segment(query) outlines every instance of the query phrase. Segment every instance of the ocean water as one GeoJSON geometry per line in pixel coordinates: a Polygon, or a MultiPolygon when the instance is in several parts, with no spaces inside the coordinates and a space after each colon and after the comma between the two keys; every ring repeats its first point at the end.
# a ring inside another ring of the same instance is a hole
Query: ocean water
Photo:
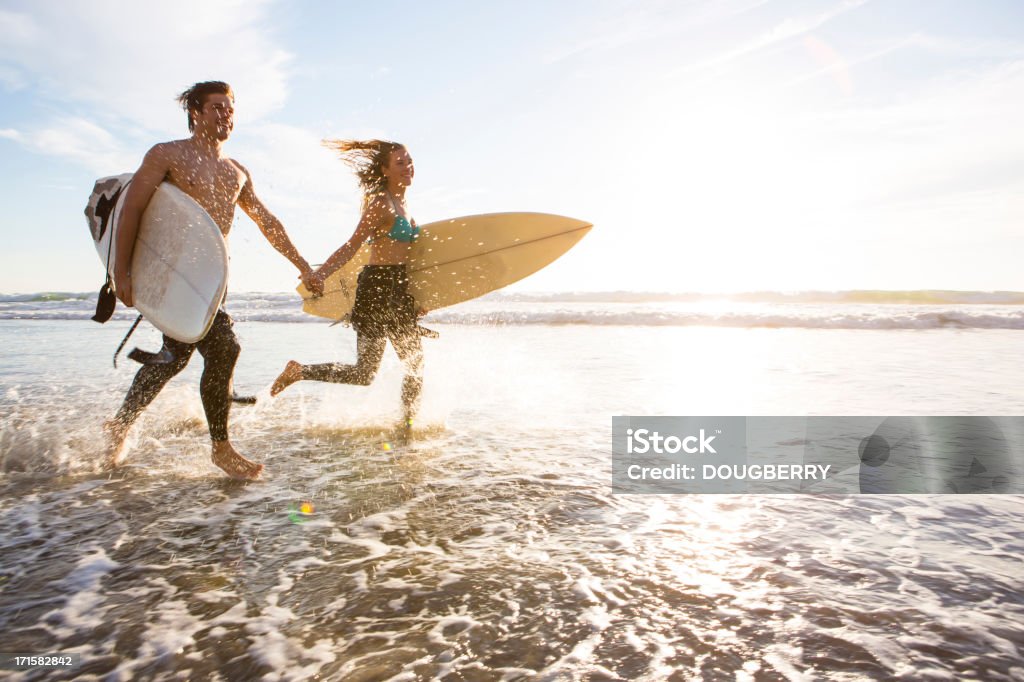
{"type": "MultiPolygon", "coordinates": [[[[700,326],[754,328],[867,329],[1024,329],[1024,292],[968,292],[924,290],[903,292],[861,291],[775,293],[771,292],[714,296],[694,294],[658,294],[627,292],[597,293],[524,294],[494,293],[473,301],[432,313],[428,318],[431,322],[468,325],[534,324],[633,325],[644,326],[700,326]]],[[[85,320],[93,316],[96,294],[59,292],[28,294],[0,294],[0,319],[85,320]]],[[[319,324],[323,320],[305,315],[295,294],[256,292],[231,294],[227,307],[236,320],[319,324]]],[[[134,312],[119,306],[115,319],[134,319],[134,312]]]]}
{"type": "MultiPolygon", "coordinates": [[[[611,491],[611,418],[615,415],[1024,415],[1021,304],[1001,294],[927,301],[815,300],[698,300],[587,296],[494,297],[432,316],[441,338],[427,341],[424,405],[411,443],[394,441],[402,367],[390,349],[372,387],[297,384],[272,401],[266,388],[288,359],[315,362],[355,358],[354,334],[348,327],[306,324],[288,295],[246,294],[231,301],[242,348],[235,389],[261,396],[258,405],[233,408],[231,434],[239,450],[268,467],[260,482],[227,481],[210,462],[198,387],[201,357],[167,387],[131,432],[126,466],[112,475],[100,472],[101,423],[116,410],[136,367],[123,357],[114,370],[110,356],[130,323],[127,314],[103,326],[87,321],[92,303],[84,296],[0,298],[0,652],[81,654],[82,665],[72,673],[7,672],[14,679],[84,679],[607,680],[1024,679],[1024,498],[1017,495],[614,495],[611,491]]],[[[143,325],[130,344],[156,350],[158,335],[143,325]]]]}

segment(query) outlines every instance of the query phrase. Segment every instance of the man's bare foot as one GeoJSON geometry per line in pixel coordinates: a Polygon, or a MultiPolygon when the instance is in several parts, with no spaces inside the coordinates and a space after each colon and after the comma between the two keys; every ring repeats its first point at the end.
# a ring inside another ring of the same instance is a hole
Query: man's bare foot
{"type": "Polygon", "coordinates": [[[263,465],[250,461],[237,452],[229,441],[214,441],[212,448],[212,458],[213,463],[227,473],[229,477],[238,480],[254,480],[258,478],[264,469],[263,465]]]}
{"type": "Polygon", "coordinates": [[[270,392],[271,396],[276,396],[286,388],[292,384],[302,379],[302,365],[294,361],[289,361],[284,369],[274,382],[270,392]]]}
{"type": "Polygon", "coordinates": [[[107,446],[102,466],[104,470],[112,470],[119,466],[122,460],[128,431],[128,427],[118,420],[114,419],[104,422],[103,429],[107,442],[107,446]]]}

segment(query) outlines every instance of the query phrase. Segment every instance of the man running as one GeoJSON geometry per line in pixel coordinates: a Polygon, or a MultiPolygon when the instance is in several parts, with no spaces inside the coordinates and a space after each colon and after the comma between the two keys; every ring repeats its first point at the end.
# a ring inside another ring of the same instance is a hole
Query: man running
{"type": "MultiPolygon", "coordinates": [[[[232,225],[236,203],[256,223],[271,245],[297,267],[304,282],[313,272],[294,247],[279,220],[257,199],[249,172],[235,160],[222,156],[222,146],[233,130],[234,96],[229,84],[217,81],[196,83],[178,97],[188,116],[190,138],[158,144],[150,149],[128,187],[116,233],[115,292],[126,306],[134,305],[130,265],[141,218],[157,186],[166,180],[188,194],[207,211],[226,237],[232,225]]],[[[104,425],[110,444],[106,465],[112,469],[120,463],[128,429],[169,380],[185,367],[196,348],[205,360],[199,388],[212,442],[212,462],[234,479],[257,479],[264,467],[240,455],[229,442],[227,426],[232,394],[232,376],[240,350],[229,315],[221,308],[205,338],[191,345],[164,336],[159,361],[140,368],[117,415],[104,425]]]]}

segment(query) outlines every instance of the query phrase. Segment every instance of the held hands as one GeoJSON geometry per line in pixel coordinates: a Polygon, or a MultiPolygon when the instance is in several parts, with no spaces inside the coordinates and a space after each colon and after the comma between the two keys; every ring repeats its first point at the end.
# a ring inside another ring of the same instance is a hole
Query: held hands
{"type": "Polygon", "coordinates": [[[302,282],[314,297],[320,297],[323,293],[324,283],[325,277],[321,271],[315,271],[308,269],[300,275],[302,282]]]}

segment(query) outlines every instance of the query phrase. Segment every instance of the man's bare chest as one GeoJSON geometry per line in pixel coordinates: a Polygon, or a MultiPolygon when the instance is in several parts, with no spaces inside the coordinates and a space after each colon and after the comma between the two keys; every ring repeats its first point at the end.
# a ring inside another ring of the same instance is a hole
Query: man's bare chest
{"type": "Polygon", "coordinates": [[[217,203],[224,202],[232,206],[237,199],[244,183],[244,176],[234,163],[223,161],[189,165],[179,164],[172,166],[169,179],[184,191],[198,200],[202,198],[211,200],[217,203]]]}
{"type": "Polygon", "coordinates": [[[235,164],[227,160],[221,160],[204,163],[173,164],[167,180],[190,196],[205,209],[226,235],[230,228],[234,213],[234,208],[245,182],[245,176],[235,164]]]}

